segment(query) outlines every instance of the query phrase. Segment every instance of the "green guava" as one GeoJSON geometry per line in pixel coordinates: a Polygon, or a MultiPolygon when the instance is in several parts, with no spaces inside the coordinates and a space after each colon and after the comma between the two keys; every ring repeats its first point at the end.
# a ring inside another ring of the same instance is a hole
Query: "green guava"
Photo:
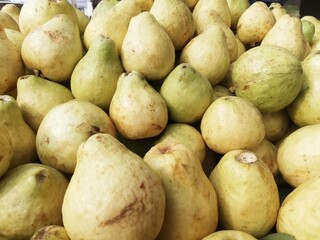
{"type": "Polygon", "coordinates": [[[248,100],[254,104],[261,112],[272,112],[282,110],[291,103],[298,95],[302,86],[303,78],[302,64],[298,58],[286,49],[282,47],[270,45],[261,45],[248,50],[238,58],[234,64],[231,75],[232,81],[234,85],[235,94],[238,96],[248,100]]]}

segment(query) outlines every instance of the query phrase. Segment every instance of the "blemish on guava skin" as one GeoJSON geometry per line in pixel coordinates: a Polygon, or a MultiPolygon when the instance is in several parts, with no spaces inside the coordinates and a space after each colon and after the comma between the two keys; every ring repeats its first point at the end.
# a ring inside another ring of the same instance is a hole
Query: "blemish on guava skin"
{"type": "Polygon", "coordinates": [[[185,164],[182,163],[181,166],[187,171],[185,172],[189,172],[189,166],[185,164]]]}
{"type": "Polygon", "coordinates": [[[248,90],[250,87],[250,85],[244,85],[243,90],[248,90]]]}
{"type": "Polygon", "coordinates": [[[157,124],[152,124],[153,129],[158,130],[159,130],[159,131],[163,129],[163,127],[161,125],[157,124]]]}
{"type": "Polygon", "coordinates": [[[147,107],[150,112],[155,112],[156,111],[156,107],[157,107],[155,103],[152,103],[147,106],[147,107]]]}
{"type": "Polygon", "coordinates": [[[55,231],[54,234],[55,237],[57,237],[57,239],[61,237],[60,233],[57,231],[55,231]]]}
{"type": "Polygon", "coordinates": [[[159,148],[159,152],[162,154],[164,154],[168,153],[172,151],[172,148],[170,146],[167,146],[159,148]]]}
{"type": "Polygon", "coordinates": [[[39,183],[40,183],[44,182],[47,176],[46,175],[44,171],[42,170],[36,174],[35,177],[36,181],[39,183]]]}
{"type": "Polygon", "coordinates": [[[145,189],[145,185],[143,181],[140,185],[141,190],[142,189],[145,189]]]}
{"type": "Polygon", "coordinates": [[[91,130],[89,132],[90,135],[93,135],[97,133],[100,133],[100,128],[96,126],[91,126],[91,130]]]}
{"type": "Polygon", "coordinates": [[[50,40],[57,41],[63,37],[63,35],[60,31],[54,30],[56,31],[43,31],[52,39],[50,40]]]}
{"type": "Polygon", "coordinates": [[[35,240],[39,239],[43,239],[43,238],[45,235],[47,231],[45,230],[47,229],[41,229],[41,231],[40,229],[35,237],[35,240]]]}
{"type": "Polygon", "coordinates": [[[97,134],[96,139],[100,141],[105,138],[102,137],[104,136],[99,135],[98,136],[97,134]]]}
{"type": "Polygon", "coordinates": [[[126,217],[132,214],[133,212],[137,207],[137,206],[139,203],[138,199],[136,198],[135,200],[130,203],[121,210],[119,214],[112,218],[107,220],[106,221],[101,223],[101,226],[105,226],[113,224],[120,221],[126,217]]]}
{"type": "Polygon", "coordinates": [[[49,137],[47,136],[45,136],[43,143],[47,144],[47,146],[50,142],[49,137]]]}

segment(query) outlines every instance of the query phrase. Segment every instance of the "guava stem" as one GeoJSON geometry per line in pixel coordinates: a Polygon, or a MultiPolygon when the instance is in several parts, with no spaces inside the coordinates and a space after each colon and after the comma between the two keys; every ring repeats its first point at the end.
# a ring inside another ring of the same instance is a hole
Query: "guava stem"
{"type": "Polygon", "coordinates": [[[249,163],[247,164],[253,163],[257,161],[257,156],[252,152],[248,151],[244,151],[240,153],[234,158],[238,161],[242,163],[249,163]]]}

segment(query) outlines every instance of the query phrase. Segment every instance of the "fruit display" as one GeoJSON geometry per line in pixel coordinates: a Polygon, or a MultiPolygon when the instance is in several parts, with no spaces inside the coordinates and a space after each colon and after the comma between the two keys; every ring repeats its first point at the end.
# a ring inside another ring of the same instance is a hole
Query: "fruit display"
{"type": "Polygon", "coordinates": [[[96,5],[91,14],[87,15],[67,0],[27,0],[20,7],[9,3],[0,9],[0,240],[247,240],[315,240],[320,234],[319,190],[320,182],[320,110],[319,106],[320,56],[320,20],[310,15],[300,16],[288,6],[275,2],[240,0],[103,0],[96,5]]]}

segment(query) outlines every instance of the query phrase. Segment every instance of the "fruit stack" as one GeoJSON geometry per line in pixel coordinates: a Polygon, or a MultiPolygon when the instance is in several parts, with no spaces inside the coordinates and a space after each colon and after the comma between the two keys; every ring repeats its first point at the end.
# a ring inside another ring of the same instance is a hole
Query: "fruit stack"
{"type": "Polygon", "coordinates": [[[251,4],[246,0],[101,0],[89,17],[65,0],[28,0],[20,8],[12,4],[5,5],[0,12],[0,240],[48,239],[65,240],[146,240],[285,239],[310,240],[319,238],[320,170],[320,98],[320,20],[313,16],[299,17],[291,14],[278,1],[269,5],[259,0],[251,4]]]}

